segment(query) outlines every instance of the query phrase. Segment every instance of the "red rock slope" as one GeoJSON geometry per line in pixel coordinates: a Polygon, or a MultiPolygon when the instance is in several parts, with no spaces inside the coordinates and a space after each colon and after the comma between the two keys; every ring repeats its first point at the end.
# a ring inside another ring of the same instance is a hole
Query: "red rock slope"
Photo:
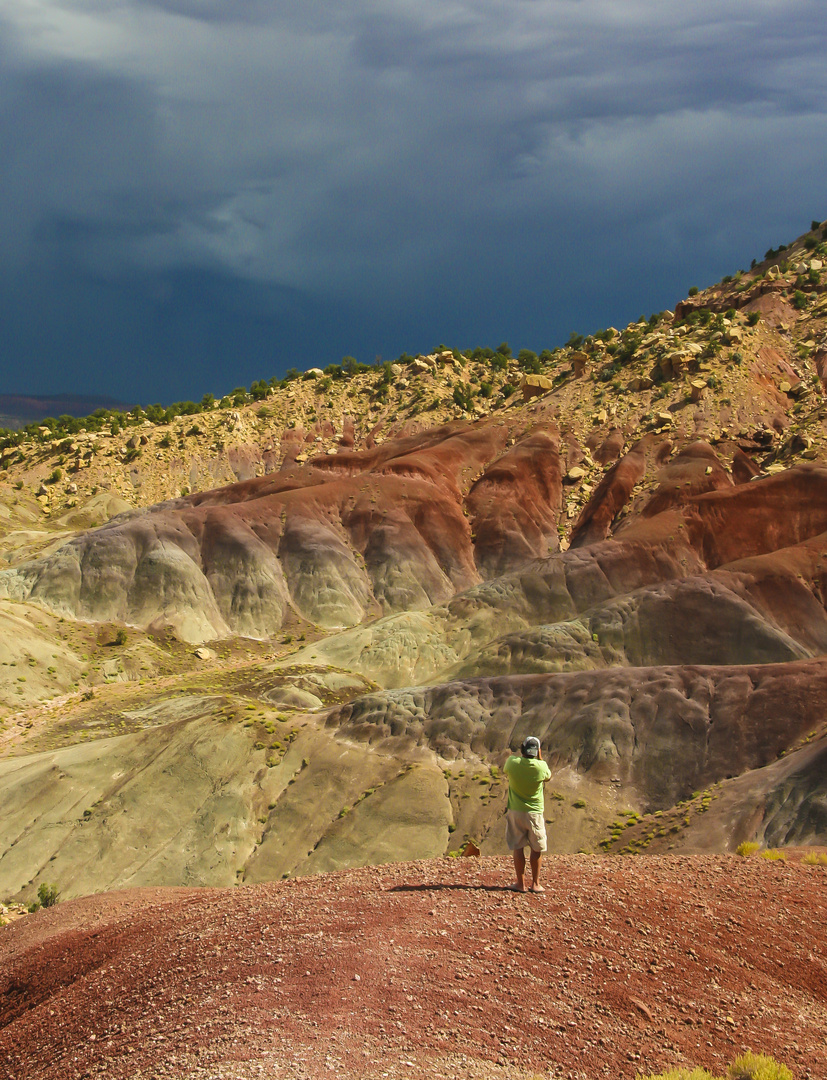
{"type": "Polygon", "coordinates": [[[622,1078],[680,1063],[700,1064],[718,1071],[746,1047],[769,1053],[791,1066],[797,1080],[827,1076],[826,878],[817,866],[732,857],[620,859],[568,856],[547,859],[544,896],[510,893],[508,859],[442,860],[355,870],[289,882],[229,890],[159,889],[106,894],[70,902],[21,921],[0,933],[0,1076],[16,1080],[192,1078],[325,1077],[358,1080],[386,1077],[487,1077],[622,1078]]]}

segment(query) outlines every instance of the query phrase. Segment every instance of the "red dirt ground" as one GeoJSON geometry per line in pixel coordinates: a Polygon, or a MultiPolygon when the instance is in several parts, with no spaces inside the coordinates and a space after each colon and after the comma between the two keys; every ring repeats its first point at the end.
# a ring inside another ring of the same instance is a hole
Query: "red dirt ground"
{"type": "Polygon", "coordinates": [[[231,889],[147,889],[99,895],[59,905],[0,930],[0,1076],[9,1080],[293,1078],[469,1077],[624,1078],[689,1062],[720,1070],[746,1048],[772,1055],[792,1068],[796,1080],[827,1077],[827,870],[802,864],[723,856],[637,857],[558,856],[546,859],[544,895],[510,893],[510,861],[495,858],[442,860],[357,869],[306,879],[231,889]]]}

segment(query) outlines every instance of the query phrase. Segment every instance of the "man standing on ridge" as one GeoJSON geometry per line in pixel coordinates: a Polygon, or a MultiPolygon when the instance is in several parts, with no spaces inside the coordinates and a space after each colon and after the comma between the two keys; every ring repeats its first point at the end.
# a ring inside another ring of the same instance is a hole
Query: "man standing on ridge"
{"type": "Polygon", "coordinates": [[[517,883],[510,887],[515,891],[524,892],[526,860],[523,848],[528,844],[531,848],[530,861],[532,880],[531,891],[538,893],[545,891],[540,882],[540,866],[541,854],[548,848],[544,818],[544,795],[543,786],[551,777],[547,764],[543,761],[539,739],[530,735],[522,742],[520,755],[510,755],[504,765],[504,770],[509,782],[509,788],[506,818],[506,842],[513,855],[517,883]]]}

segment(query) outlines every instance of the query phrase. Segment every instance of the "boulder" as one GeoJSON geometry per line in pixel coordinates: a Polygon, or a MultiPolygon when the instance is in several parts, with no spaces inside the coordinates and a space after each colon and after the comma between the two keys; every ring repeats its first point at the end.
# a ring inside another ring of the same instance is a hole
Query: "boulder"
{"type": "Polygon", "coordinates": [[[635,392],[645,391],[651,389],[655,385],[652,379],[648,377],[634,377],[627,385],[628,389],[635,392]]]}
{"type": "Polygon", "coordinates": [[[684,350],[679,351],[678,350],[667,353],[658,359],[658,366],[664,379],[668,381],[681,376],[686,370],[690,361],[691,357],[688,351],[684,350]]]}
{"type": "Polygon", "coordinates": [[[572,368],[573,374],[575,378],[581,378],[585,373],[588,364],[589,358],[588,354],[582,351],[576,351],[571,354],[572,368]]]}
{"type": "Polygon", "coordinates": [[[524,400],[528,400],[535,397],[541,397],[548,393],[552,388],[553,384],[546,376],[540,375],[528,375],[522,381],[520,387],[524,400]]]}
{"type": "Polygon", "coordinates": [[[699,378],[692,381],[690,385],[690,397],[692,402],[696,403],[700,401],[704,391],[707,387],[707,381],[699,378]]]}

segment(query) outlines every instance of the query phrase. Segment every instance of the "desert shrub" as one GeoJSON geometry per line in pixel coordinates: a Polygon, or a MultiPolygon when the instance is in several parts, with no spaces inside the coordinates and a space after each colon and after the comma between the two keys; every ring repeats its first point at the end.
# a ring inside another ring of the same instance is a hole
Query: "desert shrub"
{"type": "Polygon", "coordinates": [[[793,1080],[791,1071],[784,1065],[777,1062],[772,1058],[748,1052],[731,1063],[727,1071],[729,1080],[793,1080]]]}
{"type": "Polygon", "coordinates": [[[756,853],[760,849],[760,845],[758,842],[750,841],[745,841],[738,845],[736,849],[736,854],[743,857],[747,857],[756,853]]]}
{"type": "Polygon", "coordinates": [[[809,852],[802,858],[802,862],[807,865],[820,866],[827,866],[827,854],[818,852],[809,852]]]}
{"type": "Polygon", "coordinates": [[[697,296],[699,292],[699,288],[696,286],[691,286],[688,291],[688,296],[691,297],[697,296]]]}
{"type": "Polygon", "coordinates": [[[758,324],[760,317],[760,313],[753,311],[748,314],[747,319],[747,324],[752,327],[758,324]]]}
{"type": "Polygon", "coordinates": [[[47,482],[52,484],[56,483],[60,481],[63,475],[61,468],[55,468],[50,475],[47,482]]]}
{"type": "Polygon", "coordinates": [[[804,241],[804,246],[807,251],[813,251],[817,245],[817,240],[813,237],[807,237],[804,241]]]}
{"type": "Polygon", "coordinates": [[[531,350],[525,349],[521,349],[518,354],[517,361],[521,369],[530,374],[537,374],[542,370],[542,365],[540,360],[536,353],[531,350]]]}
{"type": "MultiPolygon", "coordinates": [[[[772,1058],[748,1052],[733,1061],[727,1068],[726,1080],[794,1080],[791,1071],[784,1065],[777,1062],[772,1058]]],[[[716,1078],[704,1068],[681,1068],[657,1074],[650,1074],[645,1077],[638,1077],[638,1080],[724,1080],[724,1078],[716,1078]]]]}
{"type": "Polygon", "coordinates": [[[453,400],[455,404],[466,411],[470,411],[473,406],[473,392],[470,386],[460,384],[453,389],[453,400]]]}
{"type": "Polygon", "coordinates": [[[57,886],[43,883],[39,886],[37,895],[40,905],[45,908],[53,906],[58,903],[59,895],[59,891],[57,886]]]}
{"type": "Polygon", "coordinates": [[[642,340],[642,333],[633,333],[623,337],[622,342],[615,355],[615,362],[621,365],[625,364],[634,356],[641,344],[642,340]]]}
{"type": "Polygon", "coordinates": [[[124,646],[127,642],[127,635],[125,629],[121,628],[117,632],[114,639],[113,644],[117,646],[124,646]]]}
{"type": "Polygon", "coordinates": [[[786,853],[778,849],[766,849],[760,853],[760,857],[770,861],[781,861],[786,860],[786,853]]]}
{"type": "Polygon", "coordinates": [[[794,293],[793,298],[793,306],[798,310],[803,310],[807,305],[807,295],[802,291],[797,289],[794,293]]]}

